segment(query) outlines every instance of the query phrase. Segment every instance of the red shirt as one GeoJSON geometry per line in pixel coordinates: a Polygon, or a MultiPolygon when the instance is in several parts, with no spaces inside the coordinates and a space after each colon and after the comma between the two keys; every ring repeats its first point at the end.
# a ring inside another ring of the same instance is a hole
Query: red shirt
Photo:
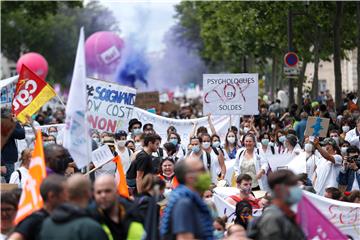
{"type": "Polygon", "coordinates": [[[249,202],[251,206],[255,209],[260,209],[259,203],[259,199],[253,198],[255,199],[242,199],[238,196],[237,195],[233,195],[229,197],[234,200],[237,203],[243,200],[245,200],[249,202]]]}

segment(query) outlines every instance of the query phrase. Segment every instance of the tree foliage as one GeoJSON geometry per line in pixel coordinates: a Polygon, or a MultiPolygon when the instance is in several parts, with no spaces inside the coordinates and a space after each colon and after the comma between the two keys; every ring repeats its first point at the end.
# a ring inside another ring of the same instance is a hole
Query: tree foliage
{"type": "Polygon", "coordinates": [[[1,31],[2,39],[1,52],[8,58],[16,62],[22,53],[33,51],[41,54],[45,57],[49,64],[49,73],[47,79],[50,82],[57,82],[68,85],[72,73],[80,27],[84,25],[86,37],[97,31],[105,31],[110,30],[119,31],[116,20],[110,11],[102,6],[97,2],[93,1],[83,7],[81,2],[73,2],[47,1],[43,2],[2,2],[1,16],[2,26],[1,31]]]}

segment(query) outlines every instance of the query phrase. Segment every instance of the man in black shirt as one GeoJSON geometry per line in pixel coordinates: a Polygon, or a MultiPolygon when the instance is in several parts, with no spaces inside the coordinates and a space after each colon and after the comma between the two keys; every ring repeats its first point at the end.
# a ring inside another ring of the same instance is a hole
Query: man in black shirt
{"type": "Polygon", "coordinates": [[[135,159],[131,164],[127,173],[127,183],[130,188],[136,188],[137,192],[141,194],[141,189],[142,181],[143,177],[147,174],[152,173],[153,166],[152,165],[152,153],[157,151],[161,142],[161,137],[156,134],[149,134],[144,136],[144,146],[142,151],[138,153],[135,159]]]}
{"type": "Polygon", "coordinates": [[[56,207],[63,203],[67,200],[67,191],[66,178],[60,175],[53,174],[46,178],[45,178],[40,187],[40,192],[44,202],[44,207],[28,216],[17,225],[14,231],[9,238],[13,240],[32,240],[39,239],[39,235],[41,230],[42,223],[56,207]]]}

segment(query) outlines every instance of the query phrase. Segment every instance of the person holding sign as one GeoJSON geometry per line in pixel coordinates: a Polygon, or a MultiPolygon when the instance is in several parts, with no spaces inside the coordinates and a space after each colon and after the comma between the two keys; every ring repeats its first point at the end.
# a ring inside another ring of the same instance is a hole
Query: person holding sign
{"type": "Polygon", "coordinates": [[[326,138],[322,144],[325,148],[321,147],[318,138],[315,138],[314,145],[317,150],[323,158],[321,159],[319,164],[316,169],[315,176],[313,182],[314,187],[316,191],[319,195],[323,195],[326,188],[331,187],[338,188],[337,178],[339,174],[341,167],[342,161],[342,157],[340,154],[340,150],[337,145],[334,139],[326,138]]]}

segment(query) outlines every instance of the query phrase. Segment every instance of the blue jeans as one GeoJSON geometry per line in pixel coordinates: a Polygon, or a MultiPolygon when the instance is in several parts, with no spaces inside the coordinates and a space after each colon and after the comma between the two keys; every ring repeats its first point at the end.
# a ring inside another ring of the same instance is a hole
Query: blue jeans
{"type": "Polygon", "coordinates": [[[5,163],[6,170],[7,168],[6,174],[3,175],[7,183],[9,183],[11,174],[13,173],[15,169],[14,168],[14,163],[5,163]]]}

